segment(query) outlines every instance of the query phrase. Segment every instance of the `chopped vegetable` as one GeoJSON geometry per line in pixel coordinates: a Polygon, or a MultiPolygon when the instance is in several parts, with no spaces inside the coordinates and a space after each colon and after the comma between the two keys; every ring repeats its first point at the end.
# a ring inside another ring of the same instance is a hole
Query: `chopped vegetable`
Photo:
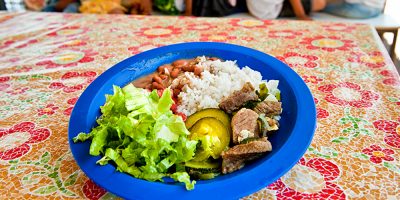
{"type": "Polygon", "coordinates": [[[265,99],[268,95],[268,89],[266,85],[267,84],[263,82],[263,84],[262,82],[259,86],[259,91],[256,91],[256,94],[260,97],[258,98],[262,101],[265,100],[265,99]]]}
{"type": "Polygon", "coordinates": [[[260,114],[258,119],[257,121],[259,125],[259,129],[261,134],[263,137],[267,136],[267,133],[271,131],[275,131],[279,129],[278,125],[275,120],[265,116],[265,114],[260,114]]]}
{"type": "Polygon", "coordinates": [[[254,137],[251,137],[247,138],[241,141],[239,144],[245,144],[249,143],[253,141],[259,140],[259,138],[254,137]]]}
{"type": "Polygon", "coordinates": [[[160,98],[155,90],[150,93],[143,89],[136,88],[130,84],[122,89],[114,85],[114,95],[106,95],[106,103],[101,108],[102,115],[97,121],[99,125],[89,133],[81,133],[73,139],[75,142],[93,139],[90,148],[90,155],[96,156],[102,154],[103,156],[97,163],[103,165],[107,164],[111,159],[116,165],[118,171],[125,172],[137,178],[141,178],[151,181],[162,181],[163,177],[169,176],[177,181],[185,183],[186,189],[190,190],[194,188],[195,181],[191,182],[188,174],[185,169],[176,167],[177,170],[171,174],[171,170],[169,170],[172,166],[187,162],[193,158],[197,144],[197,140],[188,140],[189,131],[186,128],[182,118],[173,114],[170,108],[173,103],[171,96],[171,91],[168,89],[164,91],[160,98]]]}
{"type": "Polygon", "coordinates": [[[269,96],[273,97],[274,101],[280,101],[281,97],[280,99],[280,90],[278,89],[279,81],[277,80],[270,80],[267,82],[268,94],[271,94],[267,96],[267,100],[269,96]]]}

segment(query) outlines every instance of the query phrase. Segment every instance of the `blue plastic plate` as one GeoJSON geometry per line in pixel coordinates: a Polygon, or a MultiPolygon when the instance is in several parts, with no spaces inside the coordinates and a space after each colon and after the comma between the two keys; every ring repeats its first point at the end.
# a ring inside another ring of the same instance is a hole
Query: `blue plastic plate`
{"type": "Polygon", "coordinates": [[[110,192],[127,199],[236,199],[253,193],[272,183],[291,169],[306,151],[312,139],[316,126],[316,110],[312,94],[301,78],[288,66],[271,56],[256,50],[231,44],[206,42],[196,42],[171,45],[147,51],[131,57],[117,64],[106,71],[90,84],[77,101],[70,118],[68,134],[71,151],[77,163],[86,175],[96,183],[110,192]],[[227,175],[222,175],[214,179],[205,181],[197,181],[194,191],[186,191],[184,185],[172,182],[165,183],[145,181],[117,171],[113,165],[109,164],[105,166],[96,165],[96,161],[101,158],[89,155],[90,140],[83,143],[73,143],[71,139],[81,132],[89,132],[96,124],[95,119],[100,116],[100,106],[105,103],[105,94],[113,94],[112,85],[124,86],[139,77],[150,73],[156,70],[158,66],[184,58],[192,58],[203,55],[221,58],[225,60],[237,60],[237,64],[241,67],[248,66],[262,73],[263,79],[275,79],[280,81],[279,86],[283,107],[283,112],[281,116],[279,131],[269,137],[273,147],[272,152],[254,162],[247,164],[243,169],[227,175]]]}

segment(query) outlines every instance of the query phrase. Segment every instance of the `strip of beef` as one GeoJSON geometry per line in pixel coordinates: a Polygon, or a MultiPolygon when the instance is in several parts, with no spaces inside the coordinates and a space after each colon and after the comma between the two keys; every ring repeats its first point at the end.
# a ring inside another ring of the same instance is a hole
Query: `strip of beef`
{"type": "Polygon", "coordinates": [[[222,163],[222,173],[225,174],[241,169],[244,165],[246,161],[248,161],[253,160],[258,158],[264,153],[272,150],[272,146],[271,143],[267,140],[267,136],[262,138],[258,139],[245,144],[240,144],[233,147],[226,151],[221,154],[223,160],[222,163]]]}
{"type": "Polygon", "coordinates": [[[255,112],[259,114],[264,114],[267,116],[272,116],[281,114],[282,109],[281,105],[282,106],[281,102],[271,101],[264,100],[263,102],[258,103],[254,109],[255,112]]]}
{"type": "Polygon", "coordinates": [[[219,107],[223,110],[228,113],[232,113],[234,111],[238,109],[245,103],[249,101],[253,101],[258,100],[258,96],[255,92],[255,88],[248,82],[246,82],[242,88],[242,89],[238,91],[234,91],[232,94],[225,98],[220,102],[219,107]]]}
{"type": "Polygon", "coordinates": [[[259,115],[255,112],[252,110],[244,108],[243,108],[237,112],[232,118],[231,122],[232,130],[232,143],[237,144],[244,139],[251,137],[259,137],[259,130],[257,120],[259,115]]]}

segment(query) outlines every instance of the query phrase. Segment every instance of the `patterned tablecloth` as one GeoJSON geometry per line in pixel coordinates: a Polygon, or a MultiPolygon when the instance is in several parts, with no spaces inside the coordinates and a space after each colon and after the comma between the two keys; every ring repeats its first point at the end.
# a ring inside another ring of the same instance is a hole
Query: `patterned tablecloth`
{"type": "Polygon", "coordinates": [[[116,197],[96,185],[85,176],[73,160],[67,140],[67,129],[70,114],[77,99],[90,82],[107,69],[122,60],[145,50],[169,44],[193,41],[216,41],[233,43],[257,49],[272,55],[286,63],[302,76],[314,95],[318,116],[318,126],[312,143],[307,152],[293,169],[277,181],[245,199],[265,199],[269,198],[290,199],[359,199],[400,199],[400,80],[393,64],[373,29],[367,25],[297,21],[263,21],[239,19],[129,16],[29,13],[0,13],[0,199],[86,198],[93,199],[108,199],[116,197]]]}

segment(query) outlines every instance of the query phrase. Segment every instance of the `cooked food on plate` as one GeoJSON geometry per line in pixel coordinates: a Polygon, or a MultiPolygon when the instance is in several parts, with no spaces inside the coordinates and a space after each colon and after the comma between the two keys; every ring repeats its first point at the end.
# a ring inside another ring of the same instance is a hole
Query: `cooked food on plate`
{"type": "Polygon", "coordinates": [[[257,159],[272,150],[273,145],[268,140],[268,135],[278,130],[282,105],[280,101],[280,92],[277,80],[263,80],[260,73],[247,67],[239,68],[235,61],[226,61],[213,57],[200,56],[192,59],[183,59],[161,66],[153,73],[138,79],[122,88],[114,86],[114,95],[106,95],[106,102],[100,109],[102,114],[97,120],[98,126],[94,127],[89,133],[80,133],[74,138],[74,142],[91,140],[89,154],[95,156],[103,156],[96,163],[103,165],[110,163],[116,166],[117,170],[131,175],[135,177],[151,181],[163,181],[163,178],[168,177],[185,184],[187,190],[192,190],[197,179],[211,179],[219,175],[233,172],[242,168],[246,162],[257,159]]]}

